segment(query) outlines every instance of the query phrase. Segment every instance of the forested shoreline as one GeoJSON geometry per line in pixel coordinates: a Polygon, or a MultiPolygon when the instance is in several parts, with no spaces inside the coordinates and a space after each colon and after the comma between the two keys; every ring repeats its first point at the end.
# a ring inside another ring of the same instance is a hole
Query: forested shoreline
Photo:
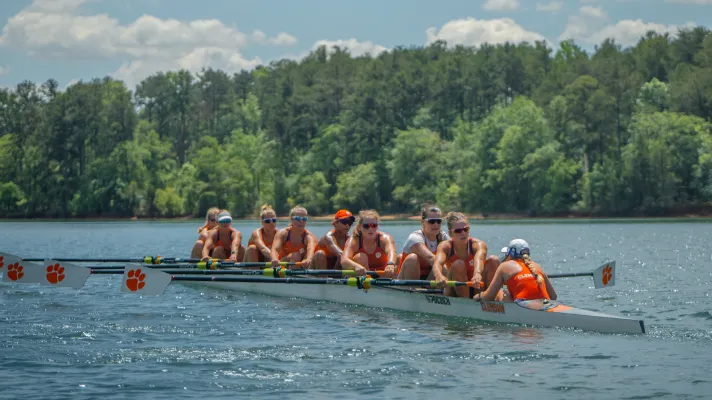
{"type": "Polygon", "coordinates": [[[40,84],[26,81],[10,89],[0,89],[0,218],[143,217],[201,216],[211,205],[229,209],[235,217],[254,216],[260,205],[268,202],[282,215],[297,203],[316,215],[331,214],[336,208],[374,208],[386,214],[413,213],[423,201],[436,201],[441,208],[476,214],[511,214],[533,216],[627,216],[708,213],[712,203],[712,35],[707,28],[682,29],[676,36],[650,32],[634,46],[625,48],[608,39],[588,53],[569,40],[552,49],[543,42],[462,47],[439,42],[423,47],[396,48],[376,56],[352,57],[344,48],[319,48],[300,61],[284,60],[231,75],[219,70],[161,72],[150,76],[133,89],[109,77],[76,83],[61,91],[54,79],[40,84]]]}

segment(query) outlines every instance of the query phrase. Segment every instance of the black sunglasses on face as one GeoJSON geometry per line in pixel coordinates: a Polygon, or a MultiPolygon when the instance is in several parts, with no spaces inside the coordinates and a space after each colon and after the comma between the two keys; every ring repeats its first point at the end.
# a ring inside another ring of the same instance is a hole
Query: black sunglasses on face
{"type": "Polygon", "coordinates": [[[353,225],[354,222],[355,221],[349,218],[345,218],[347,219],[339,219],[338,222],[342,224],[350,226],[353,225]]]}
{"type": "Polygon", "coordinates": [[[426,220],[429,224],[442,224],[442,219],[440,218],[431,218],[426,220]]]}
{"type": "Polygon", "coordinates": [[[378,228],[378,224],[370,224],[364,223],[363,225],[362,223],[362,228],[366,229],[373,228],[378,228]]]}
{"type": "Polygon", "coordinates": [[[470,227],[467,227],[463,228],[457,228],[453,229],[453,232],[458,234],[463,232],[468,233],[469,233],[470,229],[470,227]]]}
{"type": "Polygon", "coordinates": [[[266,218],[262,220],[264,221],[262,222],[267,223],[275,223],[277,222],[277,218],[266,218]]]}

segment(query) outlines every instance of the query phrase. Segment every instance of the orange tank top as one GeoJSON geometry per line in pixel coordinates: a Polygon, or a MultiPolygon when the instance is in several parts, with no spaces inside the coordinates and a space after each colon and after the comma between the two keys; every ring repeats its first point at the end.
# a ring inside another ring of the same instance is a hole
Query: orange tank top
{"type": "MultiPolygon", "coordinates": [[[[328,257],[336,257],[339,255],[337,254],[333,254],[328,246],[322,246],[320,243],[317,247],[316,251],[320,250],[324,252],[328,257]]],[[[334,243],[338,247],[343,251],[344,246],[343,245],[339,245],[338,241],[333,237],[334,230],[333,230],[326,232],[326,235],[331,237],[334,243]]]]}
{"type": "MultiPolygon", "coordinates": [[[[266,246],[271,249],[273,243],[274,237],[273,235],[271,242],[270,240],[268,243],[268,241],[264,239],[264,228],[260,228],[259,231],[259,233],[260,237],[266,246]]],[[[252,236],[248,242],[248,246],[251,245],[255,244],[254,239],[253,241],[252,236]]],[[[275,235],[276,237],[276,232],[275,235]]]]}
{"type": "Polygon", "coordinates": [[[546,299],[550,299],[545,284],[539,285],[527,266],[520,260],[512,260],[521,266],[522,270],[507,281],[506,284],[509,293],[513,300],[525,300],[546,299]]]}
{"type": "MultiPolygon", "coordinates": [[[[471,280],[474,274],[474,264],[475,252],[473,246],[474,239],[470,238],[468,240],[467,248],[468,254],[467,258],[463,260],[465,262],[467,269],[467,279],[471,280]]],[[[449,267],[455,262],[461,259],[456,253],[454,244],[453,239],[449,239],[451,248],[449,256],[445,263],[449,267]]]]}
{"type": "Polygon", "coordinates": [[[231,247],[231,245],[234,233],[236,232],[231,227],[229,237],[227,238],[227,242],[223,241],[223,237],[222,239],[220,235],[220,230],[218,227],[216,234],[216,239],[217,239],[214,246],[212,247],[222,247],[229,250],[231,247]]]}
{"type": "Polygon", "coordinates": [[[303,232],[302,237],[300,242],[296,245],[291,242],[291,233],[292,227],[286,228],[288,232],[283,244],[282,248],[279,254],[280,259],[290,254],[295,253],[299,253],[304,254],[306,251],[306,238],[307,234],[306,230],[303,232]]]}
{"type": "Polygon", "coordinates": [[[384,269],[388,261],[388,257],[385,251],[381,245],[381,234],[379,233],[376,238],[376,243],[377,245],[373,253],[369,254],[363,246],[362,238],[363,237],[359,236],[359,249],[357,253],[362,253],[366,254],[368,258],[369,270],[373,271],[382,270],[384,269]]]}

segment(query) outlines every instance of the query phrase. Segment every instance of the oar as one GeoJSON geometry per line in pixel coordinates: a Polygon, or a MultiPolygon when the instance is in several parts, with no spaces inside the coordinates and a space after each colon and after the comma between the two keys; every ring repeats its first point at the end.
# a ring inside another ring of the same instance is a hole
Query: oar
{"type": "MultiPolygon", "coordinates": [[[[202,259],[194,258],[175,258],[156,256],[148,256],[141,258],[51,258],[52,260],[60,262],[110,262],[133,263],[155,264],[174,263],[197,263],[202,261],[202,259]]],[[[44,258],[22,258],[23,261],[36,262],[43,261],[46,259],[50,259],[48,256],[44,258]]],[[[224,260],[214,259],[219,262],[224,260]]]]}
{"type": "MultiPolygon", "coordinates": [[[[149,264],[144,266],[148,268],[160,269],[191,268],[195,268],[203,270],[215,270],[219,268],[268,268],[272,267],[271,262],[219,262],[205,261],[207,262],[191,263],[165,264],[155,265],[149,264]]],[[[97,266],[83,266],[86,268],[97,270],[114,270],[119,269],[123,270],[124,265],[116,266],[108,266],[101,265],[97,266]]],[[[283,267],[288,266],[301,266],[301,262],[280,262],[279,265],[283,267]]]]}
{"type": "Polygon", "coordinates": [[[596,289],[610,287],[615,285],[615,281],[616,261],[611,261],[602,265],[590,272],[563,273],[555,274],[548,274],[549,279],[557,278],[578,277],[591,276],[594,280],[594,286],[596,289]]]}
{"type": "MultiPolygon", "coordinates": [[[[303,284],[314,285],[347,285],[367,290],[373,286],[422,286],[437,287],[437,281],[414,280],[374,279],[370,277],[355,277],[343,279],[284,278],[241,277],[223,276],[181,276],[171,275],[162,271],[136,266],[126,266],[121,291],[145,295],[161,295],[172,281],[204,282],[226,282],[259,283],[303,284]]],[[[460,286],[472,286],[472,282],[466,282],[448,281],[447,285],[451,287],[460,286]]]]}
{"type": "MultiPolygon", "coordinates": [[[[159,270],[165,273],[173,275],[239,275],[262,276],[269,276],[275,278],[283,278],[287,276],[308,275],[312,275],[319,276],[323,275],[358,276],[355,270],[320,270],[298,269],[291,270],[284,268],[268,268],[260,270],[215,270],[193,269],[161,269],[150,266],[141,266],[141,268],[150,268],[154,270],[159,270]]],[[[114,267],[112,269],[102,268],[89,268],[92,274],[110,275],[111,274],[124,274],[125,270],[114,267]]],[[[373,277],[378,277],[379,271],[371,271],[367,273],[373,277]]]]}
{"type": "MultiPolygon", "coordinates": [[[[247,262],[241,263],[218,259],[213,258],[206,261],[198,258],[172,258],[157,256],[148,256],[141,258],[51,258],[52,260],[60,262],[102,262],[139,263],[154,265],[165,264],[178,264],[182,263],[191,264],[199,264],[203,263],[209,266],[216,263],[224,265],[249,267],[270,266],[270,263],[258,262],[247,262]]],[[[49,258],[21,258],[21,260],[31,262],[39,262],[49,258]]],[[[299,263],[287,263],[286,265],[296,265],[299,263]]]]}

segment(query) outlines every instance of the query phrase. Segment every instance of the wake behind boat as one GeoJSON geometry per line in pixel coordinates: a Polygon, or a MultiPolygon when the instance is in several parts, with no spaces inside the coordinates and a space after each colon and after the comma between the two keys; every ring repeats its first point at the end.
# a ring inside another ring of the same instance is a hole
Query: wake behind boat
{"type": "MultiPolygon", "coordinates": [[[[643,320],[575,308],[554,300],[532,300],[516,302],[477,301],[467,298],[446,297],[437,291],[412,289],[413,286],[436,286],[434,281],[379,279],[368,277],[334,278],[311,277],[315,275],[350,275],[353,271],[288,270],[284,269],[246,270],[237,268],[247,266],[240,263],[215,263],[147,265],[131,264],[125,266],[85,267],[58,260],[46,260],[42,266],[5,253],[0,253],[3,266],[3,281],[81,288],[91,274],[123,274],[121,292],[149,295],[161,295],[172,281],[192,282],[223,289],[276,296],[355,305],[486,321],[548,327],[567,327],[606,333],[644,334],[645,328],[643,320]]],[[[551,274],[550,278],[593,276],[596,289],[615,285],[615,262],[609,262],[591,272],[564,274],[551,274]]],[[[470,282],[449,281],[448,286],[469,286],[470,282]]],[[[258,266],[251,262],[250,267],[258,266]]]]}

